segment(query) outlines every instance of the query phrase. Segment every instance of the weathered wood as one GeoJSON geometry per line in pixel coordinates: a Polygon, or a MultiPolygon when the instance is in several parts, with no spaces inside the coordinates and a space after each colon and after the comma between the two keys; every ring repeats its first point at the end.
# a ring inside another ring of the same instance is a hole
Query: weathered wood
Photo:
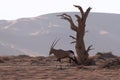
{"type": "Polygon", "coordinates": [[[76,49],[77,57],[77,61],[78,59],[79,64],[85,65],[88,63],[86,63],[88,59],[89,55],[88,53],[91,49],[92,46],[89,46],[86,50],[85,46],[84,37],[86,30],[85,32],[86,20],[87,18],[89,13],[90,13],[91,8],[90,7],[84,12],[81,6],[75,5],[74,6],[80,10],[80,14],[82,15],[76,15],[74,16],[78,19],[77,20],[78,25],[76,26],[73,21],[70,15],[69,15],[65,13],[61,15],[58,16],[61,16],[62,19],[67,20],[70,24],[70,28],[74,31],[76,32],[76,37],[70,36],[72,38],[76,40],[77,41],[75,41],[71,43],[76,43],[75,47],[76,49]]]}

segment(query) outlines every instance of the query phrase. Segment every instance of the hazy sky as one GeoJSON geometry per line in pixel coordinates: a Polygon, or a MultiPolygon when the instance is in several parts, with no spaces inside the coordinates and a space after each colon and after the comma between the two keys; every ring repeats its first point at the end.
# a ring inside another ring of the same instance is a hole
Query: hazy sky
{"type": "Polygon", "coordinates": [[[0,19],[5,19],[9,20],[25,17],[31,17],[38,16],[44,14],[52,13],[57,12],[63,12],[67,11],[65,12],[72,11],[77,11],[79,10],[75,8],[74,6],[73,8],[73,4],[81,5],[84,9],[88,8],[89,6],[92,7],[91,13],[92,12],[99,12],[112,13],[116,13],[120,14],[120,0],[0,0],[0,19]]]}

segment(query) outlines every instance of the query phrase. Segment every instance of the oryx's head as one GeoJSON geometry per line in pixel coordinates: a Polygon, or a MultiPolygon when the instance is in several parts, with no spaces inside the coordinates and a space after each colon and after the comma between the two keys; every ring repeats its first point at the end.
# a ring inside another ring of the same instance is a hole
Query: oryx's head
{"type": "Polygon", "coordinates": [[[60,39],[55,40],[57,39],[55,39],[52,44],[50,48],[49,54],[50,56],[53,52],[54,53],[55,50],[54,47],[60,39]]]}

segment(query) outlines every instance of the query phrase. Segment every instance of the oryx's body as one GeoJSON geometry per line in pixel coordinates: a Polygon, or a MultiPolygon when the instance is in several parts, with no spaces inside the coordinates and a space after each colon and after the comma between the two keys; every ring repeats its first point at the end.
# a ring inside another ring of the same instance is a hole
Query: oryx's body
{"type": "Polygon", "coordinates": [[[61,62],[61,59],[65,58],[69,58],[70,60],[71,63],[71,60],[76,63],[77,63],[77,61],[73,51],[71,50],[66,51],[61,49],[54,49],[54,47],[58,41],[58,40],[54,43],[53,41],[53,43],[50,50],[49,55],[54,54],[58,61],[61,62]]]}

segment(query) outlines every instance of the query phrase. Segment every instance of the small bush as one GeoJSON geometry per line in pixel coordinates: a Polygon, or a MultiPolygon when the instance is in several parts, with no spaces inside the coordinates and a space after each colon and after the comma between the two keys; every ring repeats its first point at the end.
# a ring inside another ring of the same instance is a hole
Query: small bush
{"type": "Polygon", "coordinates": [[[91,65],[95,65],[96,64],[94,58],[91,57],[87,59],[89,60],[86,61],[86,65],[88,66],[91,65]]]}
{"type": "Polygon", "coordinates": [[[29,58],[31,56],[27,55],[18,55],[19,58],[29,58]]]}
{"type": "Polygon", "coordinates": [[[4,63],[5,61],[2,59],[0,59],[0,63],[4,63]]]}
{"type": "Polygon", "coordinates": [[[113,69],[120,68],[120,58],[113,58],[106,60],[100,67],[100,68],[104,68],[113,69]]]}
{"type": "Polygon", "coordinates": [[[96,55],[97,58],[100,59],[107,59],[112,58],[116,58],[116,56],[111,53],[113,52],[109,52],[101,53],[103,52],[98,52],[96,55]]]}

